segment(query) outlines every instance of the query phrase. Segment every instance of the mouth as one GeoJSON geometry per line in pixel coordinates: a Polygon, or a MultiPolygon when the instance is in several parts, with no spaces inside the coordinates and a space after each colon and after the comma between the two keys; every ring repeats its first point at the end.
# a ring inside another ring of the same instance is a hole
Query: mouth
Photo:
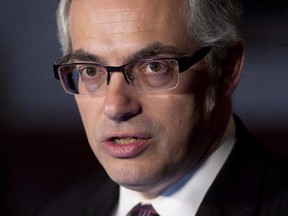
{"type": "Polygon", "coordinates": [[[111,139],[112,141],[113,142],[120,145],[127,145],[135,142],[139,139],[137,138],[132,137],[130,138],[131,137],[124,138],[120,138],[116,137],[111,139]]]}
{"type": "Polygon", "coordinates": [[[105,150],[107,154],[115,158],[133,158],[138,156],[145,151],[148,147],[150,142],[149,142],[151,138],[147,136],[112,136],[109,138],[105,140],[107,141],[102,142],[105,150]]]}

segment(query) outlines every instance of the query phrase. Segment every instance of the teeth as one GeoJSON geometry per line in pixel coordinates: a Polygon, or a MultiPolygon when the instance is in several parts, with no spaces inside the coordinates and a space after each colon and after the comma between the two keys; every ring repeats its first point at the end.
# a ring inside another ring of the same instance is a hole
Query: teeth
{"type": "Polygon", "coordinates": [[[121,139],[115,138],[114,141],[117,145],[118,144],[123,145],[132,143],[136,141],[138,139],[132,138],[127,138],[121,139]]]}

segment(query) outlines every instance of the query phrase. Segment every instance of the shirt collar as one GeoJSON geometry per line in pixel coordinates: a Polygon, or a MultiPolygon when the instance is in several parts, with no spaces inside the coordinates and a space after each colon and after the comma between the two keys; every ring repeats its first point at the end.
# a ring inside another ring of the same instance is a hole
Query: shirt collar
{"type": "Polygon", "coordinates": [[[147,204],[146,203],[152,204],[155,210],[162,216],[172,216],[176,215],[187,216],[191,216],[195,215],[206,193],[228,157],[235,143],[235,125],[233,117],[231,116],[225,132],[220,142],[221,143],[217,149],[201,164],[196,168],[191,171],[181,179],[169,187],[159,196],[151,200],[145,200],[138,192],[127,189],[121,186],[120,189],[120,197],[118,206],[115,212],[115,216],[121,216],[126,215],[133,207],[139,203],[147,204]]]}

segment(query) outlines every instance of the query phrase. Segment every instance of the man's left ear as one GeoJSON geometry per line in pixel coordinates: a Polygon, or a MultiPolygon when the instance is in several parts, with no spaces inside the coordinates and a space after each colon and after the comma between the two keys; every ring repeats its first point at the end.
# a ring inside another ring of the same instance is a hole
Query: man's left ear
{"type": "Polygon", "coordinates": [[[243,67],[244,59],[245,56],[244,51],[244,43],[245,42],[241,41],[235,45],[230,47],[226,50],[226,54],[224,59],[222,60],[218,66],[217,70],[218,76],[218,93],[223,96],[230,96],[233,92],[237,85],[240,79],[243,67]]]}

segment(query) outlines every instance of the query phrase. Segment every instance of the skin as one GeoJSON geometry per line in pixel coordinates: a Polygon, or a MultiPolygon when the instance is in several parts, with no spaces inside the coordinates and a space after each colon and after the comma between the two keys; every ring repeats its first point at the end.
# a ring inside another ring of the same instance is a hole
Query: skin
{"type": "MultiPolygon", "coordinates": [[[[211,111],[206,111],[205,104],[209,82],[207,67],[204,60],[196,64],[180,75],[179,85],[175,89],[158,93],[140,93],[127,84],[122,73],[112,73],[111,80],[106,90],[103,94],[92,96],[76,96],[76,100],[92,150],[111,178],[120,185],[140,192],[145,198],[153,198],[159,195],[169,186],[181,178],[214,150],[225,129],[230,113],[230,95],[237,84],[242,63],[240,51],[234,62],[226,66],[231,70],[226,73],[222,73],[223,68],[219,67],[217,71],[221,80],[215,108],[211,111]],[[113,137],[123,138],[128,148],[124,147],[116,142],[113,137]]],[[[73,0],[71,7],[70,18],[71,37],[73,50],[81,50],[95,56],[95,61],[112,66],[118,66],[126,63],[135,58],[136,54],[159,43],[174,49],[165,50],[155,55],[159,57],[178,57],[192,52],[199,48],[187,30],[187,24],[183,13],[176,9],[182,7],[184,1],[164,0],[153,1],[127,0],[116,1],[112,0],[73,0]]]]}

